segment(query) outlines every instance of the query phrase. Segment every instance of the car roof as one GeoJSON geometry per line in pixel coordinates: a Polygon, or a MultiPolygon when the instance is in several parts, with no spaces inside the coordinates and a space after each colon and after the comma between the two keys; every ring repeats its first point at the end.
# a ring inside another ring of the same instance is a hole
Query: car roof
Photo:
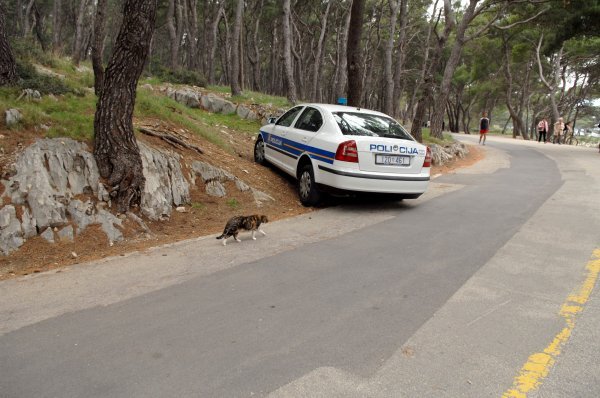
{"type": "Polygon", "coordinates": [[[298,104],[298,106],[310,106],[320,108],[327,111],[332,112],[344,112],[361,113],[377,115],[388,117],[390,116],[380,112],[367,109],[363,108],[332,104],[314,103],[304,103],[302,104],[298,104]]]}

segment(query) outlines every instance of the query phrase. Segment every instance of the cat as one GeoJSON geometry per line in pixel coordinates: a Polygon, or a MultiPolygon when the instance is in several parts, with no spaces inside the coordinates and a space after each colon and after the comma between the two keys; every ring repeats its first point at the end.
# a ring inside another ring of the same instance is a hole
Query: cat
{"type": "Polygon", "coordinates": [[[252,239],[256,241],[255,232],[258,230],[261,234],[266,236],[265,232],[259,228],[262,223],[267,223],[269,219],[264,215],[252,215],[248,216],[234,216],[227,222],[222,235],[215,238],[218,239],[223,239],[223,246],[225,246],[227,239],[232,235],[236,241],[241,242],[241,240],[237,238],[238,233],[242,230],[252,231],[252,239]]]}

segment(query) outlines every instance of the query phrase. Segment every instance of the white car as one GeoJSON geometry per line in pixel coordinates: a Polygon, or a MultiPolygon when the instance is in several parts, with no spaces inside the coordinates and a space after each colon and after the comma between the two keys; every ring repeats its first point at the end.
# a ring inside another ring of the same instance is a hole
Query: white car
{"type": "Polygon", "coordinates": [[[303,206],[313,206],[321,200],[323,192],[364,192],[390,194],[399,199],[415,199],[426,191],[430,178],[431,154],[429,147],[419,143],[399,124],[392,118],[380,112],[346,106],[319,104],[304,104],[293,107],[277,119],[262,127],[254,147],[254,160],[261,165],[267,162],[296,178],[298,182],[298,193],[303,206]]]}

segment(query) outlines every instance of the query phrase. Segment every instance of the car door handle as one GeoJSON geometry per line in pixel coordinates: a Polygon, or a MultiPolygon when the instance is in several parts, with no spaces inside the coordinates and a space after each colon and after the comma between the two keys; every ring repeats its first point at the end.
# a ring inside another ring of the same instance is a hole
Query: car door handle
{"type": "Polygon", "coordinates": [[[302,137],[302,142],[307,143],[308,141],[308,137],[302,137]]]}

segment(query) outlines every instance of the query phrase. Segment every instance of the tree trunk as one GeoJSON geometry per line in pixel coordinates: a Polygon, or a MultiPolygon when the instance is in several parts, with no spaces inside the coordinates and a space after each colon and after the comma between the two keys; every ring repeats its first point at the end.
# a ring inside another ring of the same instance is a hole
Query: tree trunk
{"type": "MultiPolygon", "coordinates": [[[[247,56],[250,62],[252,69],[253,82],[252,85],[254,91],[260,91],[262,86],[260,80],[260,52],[258,44],[258,37],[263,6],[264,0],[259,0],[261,1],[256,3],[256,7],[253,13],[256,17],[252,39],[252,51],[247,51],[247,56]]],[[[248,46],[250,46],[248,38],[247,37],[248,46]]]]}
{"type": "Polygon", "coordinates": [[[95,20],[92,44],[92,64],[95,78],[94,85],[95,93],[99,98],[102,90],[104,77],[103,56],[105,33],[106,20],[107,0],[98,0],[95,20]]]}
{"type": "Polygon", "coordinates": [[[336,102],[337,99],[346,95],[347,75],[347,45],[349,32],[350,28],[351,18],[351,14],[349,10],[346,10],[347,14],[345,19],[341,36],[340,41],[341,45],[340,52],[340,59],[339,66],[336,70],[340,73],[336,83],[335,92],[336,102]]]}
{"type": "Polygon", "coordinates": [[[5,18],[6,12],[4,6],[0,3],[0,86],[2,86],[14,83],[18,79],[15,61],[6,33],[5,18]]]}
{"type": "Polygon", "coordinates": [[[353,106],[360,107],[362,98],[362,81],[361,60],[362,55],[361,46],[361,40],[363,23],[364,7],[365,0],[353,0],[351,11],[351,20],[350,24],[353,28],[349,31],[347,48],[348,88],[348,105],[353,106]]]}
{"type": "Polygon", "coordinates": [[[58,53],[62,47],[60,42],[61,24],[61,17],[60,17],[62,10],[62,4],[61,0],[54,0],[52,20],[52,48],[53,52],[58,53]]]}
{"type": "Polygon", "coordinates": [[[83,35],[85,15],[85,10],[88,4],[88,0],[80,0],[79,8],[76,21],[76,29],[74,42],[73,53],[73,57],[72,57],[74,65],[79,65],[81,59],[83,43],[83,35]]]}
{"type": "Polygon", "coordinates": [[[297,100],[296,86],[293,75],[293,69],[291,51],[292,41],[290,25],[291,11],[290,0],[283,0],[283,35],[284,49],[283,54],[285,69],[285,76],[287,88],[287,97],[290,103],[296,104],[297,100]]]}
{"type": "Polygon", "coordinates": [[[408,0],[400,0],[400,16],[399,14],[400,21],[398,43],[398,57],[396,63],[396,68],[394,78],[393,107],[393,116],[399,116],[399,106],[404,84],[401,84],[404,65],[406,57],[407,41],[408,11],[408,0]]]}
{"type": "Polygon", "coordinates": [[[394,40],[395,38],[396,24],[400,7],[400,0],[389,0],[390,16],[390,22],[389,37],[385,48],[384,67],[384,98],[383,109],[384,113],[394,116],[394,92],[395,82],[392,69],[393,59],[394,40]]]}
{"type": "Polygon", "coordinates": [[[170,67],[174,70],[178,68],[179,64],[178,65],[179,45],[178,28],[176,27],[176,23],[177,7],[179,9],[178,0],[169,0],[169,5],[167,13],[167,28],[169,33],[170,43],[170,67]]]}
{"type": "Polygon", "coordinates": [[[25,10],[23,29],[23,36],[26,37],[30,35],[31,33],[31,23],[30,25],[31,18],[31,14],[33,6],[35,0],[30,0],[25,10]]]}
{"type": "Polygon", "coordinates": [[[470,0],[469,4],[462,15],[462,19],[456,31],[455,41],[451,49],[450,55],[446,63],[442,80],[436,98],[431,119],[431,136],[442,140],[441,130],[443,119],[445,105],[448,99],[450,87],[454,73],[460,61],[463,48],[466,42],[465,35],[467,28],[479,10],[476,11],[476,6],[479,0],[470,0]]]}
{"type": "Polygon", "coordinates": [[[116,40],[114,50],[106,69],[104,84],[98,102],[94,122],[94,154],[101,176],[108,179],[111,194],[116,202],[118,211],[123,213],[128,211],[130,206],[140,203],[145,181],[140,153],[134,134],[132,121],[136,94],[137,83],[142,72],[148,53],[154,27],[157,4],[157,0],[125,0],[122,25],[116,40]]]}
{"type": "Polygon", "coordinates": [[[215,84],[215,71],[214,73],[215,65],[215,57],[217,45],[218,31],[219,24],[222,16],[224,12],[224,2],[220,2],[218,10],[216,15],[211,26],[211,45],[209,54],[208,65],[208,69],[209,73],[208,80],[210,84],[215,84]]]}
{"type": "Polygon", "coordinates": [[[325,12],[321,21],[321,30],[320,35],[317,46],[317,50],[315,56],[315,61],[313,67],[312,85],[311,88],[310,99],[317,102],[320,102],[317,90],[320,81],[320,77],[322,56],[323,44],[327,27],[327,22],[330,9],[332,1],[330,0],[327,4],[325,12]]]}
{"type": "Polygon", "coordinates": [[[191,22],[190,20],[189,55],[190,59],[189,64],[192,69],[198,70],[200,66],[200,63],[198,58],[200,41],[198,37],[198,21],[197,4],[197,0],[189,0],[190,16],[191,22]]]}
{"type": "Polygon", "coordinates": [[[244,0],[238,0],[235,15],[234,27],[231,44],[231,74],[230,79],[232,96],[239,96],[242,92],[240,85],[240,39],[243,15],[244,11],[244,0]]]}

